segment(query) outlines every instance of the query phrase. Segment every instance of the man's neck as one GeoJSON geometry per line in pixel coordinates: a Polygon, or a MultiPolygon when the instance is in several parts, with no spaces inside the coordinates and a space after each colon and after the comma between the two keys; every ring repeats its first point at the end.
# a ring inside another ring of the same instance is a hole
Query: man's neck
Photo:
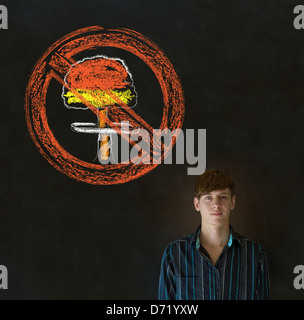
{"type": "Polygon", "coordinates": [[[200,235],[199,237],[201,245],[205,247],[214,247],[223,248],[228,242],[230,234],[229,228],[229,224],[226,224],[222,226],[210,226],[202,223],[201,228],[200,235]]]}

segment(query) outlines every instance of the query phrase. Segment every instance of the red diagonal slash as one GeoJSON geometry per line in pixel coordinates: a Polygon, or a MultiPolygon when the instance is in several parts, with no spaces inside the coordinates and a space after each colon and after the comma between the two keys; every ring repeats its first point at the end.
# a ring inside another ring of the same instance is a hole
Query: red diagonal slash
{"type": "MultiPolygon", "coordinates": [[[[132,140],[130,140],[128,136],[121,131],[119,127],[114,124],[110,119],[103,114],[98,113],[98,110],[86,99],[74,89],[69,87],[63,79],[66,74],[70,69],[72,65],[77,62],[71,58],[67,59],[57,53],[55,53],[52,57],[49,64],[54,69],[50,72],[52,72],[52,76],[77,97],[81,100],[83,104],[87,106],[91,111],[97,115],[106,123],[112,128],[134,147],[140,150],[140,147],[132,140]]],[[[151,149],[153,149],[153,129],[148,123],[129,107],[120,99],[114,94],[110,90],[105,90],[106,94],[110,96],[120,107],[116,111],[117,114],[121,114],[124,110],[124,119],[126,114],[132,117],[134,119],[127,119],[131,122],[135,122],[137,126],[144,129],[149,133],[150,137],[149,141],[146,141],[147,145],[151,146],[151,149]]]]}
{"type": "MultiPolygon", "coordinates": [[[[49,65],[54,69],[51,72],[53,77],[58,81],[66,88],[70,91],[78,98],[82,101],[82,103],[88,107],[91,111],[97,115],[106,123],[112,128],[134,147],[140,150],[141,148],[134,141],[129,139],[127,135],[123,133],[119,127],[107,117],[103,114],[99,113],[96,107],[94,106],[78,92],[74,89],[69,87],[67,83],[63,79],[65,75],[71,68],[72,64],[77,63],[72,58],[68,60],[57,53],[51,58],[49,65]]],[[[120,105],[120,109],[123,109],[126,113],[130,115],[134,118],[136,123],[138,127],[143,128],[148,131],[151,137],[153,137],[153,128],[143,119],[129,107],[122,102],[117,96],[113,95],[110,91],[105,91],[116,103],[120,105]]],[[[150,145],[150,138],[149,141],[145,141],[150,145]]],[[[129,119],[133,122],[134,120],[129,119]]]]}

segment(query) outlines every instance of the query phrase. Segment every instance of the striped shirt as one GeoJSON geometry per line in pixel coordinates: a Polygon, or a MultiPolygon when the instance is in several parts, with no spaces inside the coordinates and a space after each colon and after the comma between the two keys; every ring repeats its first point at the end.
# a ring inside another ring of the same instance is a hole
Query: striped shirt
{"type": "Polygon", "coordinates": [[[182,239],[169,244],[164,251],[161,266],[158,297],[161,300],[257,300],[265,300],[269,299],[269,279],[266,253],[262,247],[256,243],[234,232],[230,226],[230,238],[214,266],[207,252],[201,245],[199,239],[200,226],[194,234],[188,236],[182,239]]]}

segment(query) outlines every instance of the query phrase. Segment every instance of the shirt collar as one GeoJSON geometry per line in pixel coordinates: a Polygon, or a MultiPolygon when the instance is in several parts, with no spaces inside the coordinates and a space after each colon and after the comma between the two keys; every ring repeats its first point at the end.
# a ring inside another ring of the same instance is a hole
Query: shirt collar
{"type": "MultiPolygon", "coordinates": [[[[236,240],[241,244],[240,238],[239,234],[236,233],[231,226],[229,226],[230,234],[227,246],[231,247],[232,244],[234,240],[236,240]]],[[[194,242],[195,242],[196,248],[199,249],[200,247],[199,235],[200,235],[201,226],[199,226],[195,232],[192,237],[191,243],[194,242]]]]}

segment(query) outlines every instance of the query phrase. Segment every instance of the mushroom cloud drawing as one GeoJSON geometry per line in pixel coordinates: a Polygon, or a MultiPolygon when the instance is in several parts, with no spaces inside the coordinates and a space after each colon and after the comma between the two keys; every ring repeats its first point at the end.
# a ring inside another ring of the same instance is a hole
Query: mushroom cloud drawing
{"type": "Polygon", "coordinates": [[[109,130],[103,116],[108,116],[108,109],[121,107],[117,101],[128,107],[134,107],[137,102],[137,95],[131,74],[127,66],[123,60],[118,58],[112,58],[101,55],[83,59],[72,66],[64,78],[65,85],[63,87],[62,97],[64,101],[64,105],[68,108],[84,110],[89,109],[84,102],[86,101],[92,106],[97,109],[97,123],[81,123],[79,122],[72,124],[72,129],[77,132],[90,133],[98,133],[98,158],[100,162],[107,159],[110,155],[109,144],[110,137],[109,130]]]}

